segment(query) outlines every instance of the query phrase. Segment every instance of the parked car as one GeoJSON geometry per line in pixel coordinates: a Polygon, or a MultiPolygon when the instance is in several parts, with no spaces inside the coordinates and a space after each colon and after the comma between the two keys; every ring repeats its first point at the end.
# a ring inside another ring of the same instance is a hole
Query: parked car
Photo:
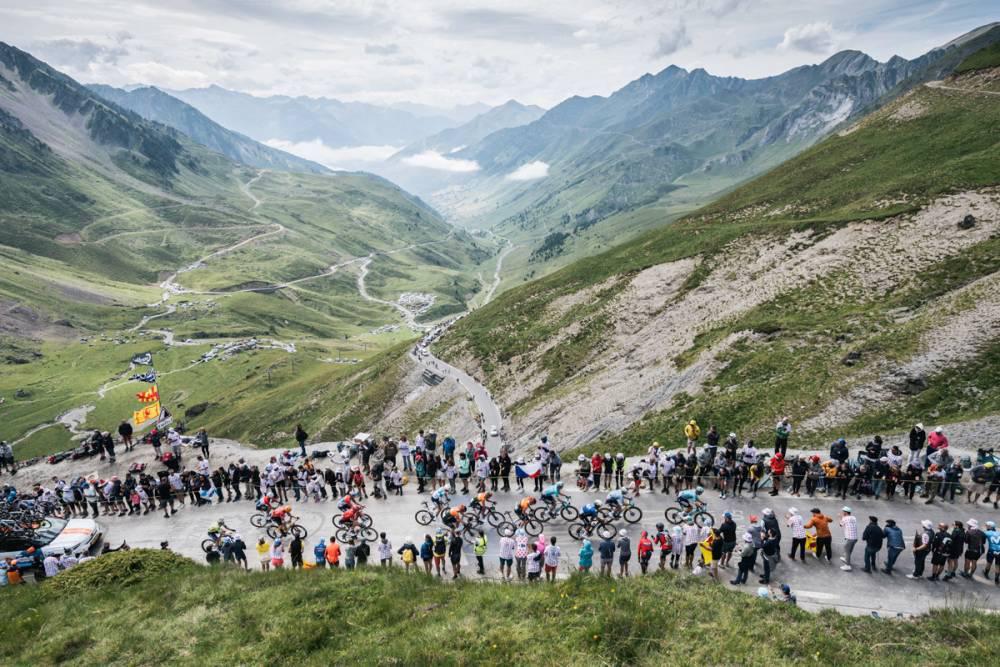
{"type": "Polygon", "coordinates": [[[62,519],[49,517],[47,526],[35,530],[32,538],[16,538],[8,536],[0,536],[0,559],[17,558],[20,566],[30,566],[34,558],[26,552],[31,547],[42,552],[43,556],[52,555],[61,555],[69,548],[75,556],[83,556],[90,552],[102,537],[102,528],[95,520],[82,518],[62,519]]]}

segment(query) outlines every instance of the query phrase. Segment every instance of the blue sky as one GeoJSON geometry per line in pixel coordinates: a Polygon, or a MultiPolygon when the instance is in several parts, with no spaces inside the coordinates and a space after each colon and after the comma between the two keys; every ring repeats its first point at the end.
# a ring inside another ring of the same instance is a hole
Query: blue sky
{"type": "Polygon", "coordinates": [[[143,83],[169,88],[197,87],[213,84],[260,94],[300,94],[385,103],[407,101],[444,106],[478,101],[497,104],[512,98],[549,107],[570,95],[607,94],[647,72],[656,72],[673,63],[689,69],[703,67],[714,74],[756,77],[775,74],[798,65],[819,62],[839,49],[859,49],[883,61],[895,54],[911,59],[979,25],[1000,19],[996,2],[952,0],[785,1],[769,0],[523,0],[282,0],[173,0],[169,3],[142,0],[34,0],[30,3],[0,0],[0,39],[30,51],[82,81],[120,85],[143,83]]]}

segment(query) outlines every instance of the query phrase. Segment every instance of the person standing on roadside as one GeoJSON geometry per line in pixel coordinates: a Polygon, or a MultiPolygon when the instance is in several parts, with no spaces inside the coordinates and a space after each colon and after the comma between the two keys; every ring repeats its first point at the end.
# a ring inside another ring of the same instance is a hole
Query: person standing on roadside
{"type": "Polygon", "coordinates": [[[687,441],[687,448],[686,452],[688,456],[696,454],[697,450],[697,444],[700,433],[700,428],[695,419],[691,419],[685,427],[684,430],[687,441]]]}
{"type": "Polygon", "coordinates": [[[933,524],[930,520],[923,520],[914,537],[912,549],[914,558],[914,571],[906,576],[909,579],[919,579],[923,577],[924,568],[927,556],[931,553],[932,542],[934,537],[933,524]]]}
{"type": "Polygon", "coordinates": [[[877,567],[876,563],[878,554],[882,547],[885,537],[883,530],[878,524],[878,518],[874,516],[869,516],[869,523],[866,527],[862,535],[862,539],[865,543],[864,562],[864,572],[869,573],[873,572],[877,567]]]}
{"type": "Polygon", "coordinates": [[[499,542],[499,551],[500,577],[506,581],[512,580],[512,569],[516,544],[514,538],[508,535],[502,535],[499,542]]]}
{"type": "Polygon", "coordinates": [[[748,533],[743,534],[743,545],[738,563],[738,572],[736,578],[730,582],[733,585],[742,585],[746,583],[752,565],[754,560],[756,551],[753,545],[753,537],[748,533]]]}
{"type": "Polygon", "coordinates": [[[883,573],[892,575],[893,567],[898,557],[905,549],[905,542],[903,534],[901,530],[893,519],[887,519],[883,531],[887,549],[887,556],[885,568],[882,569],[883,573]]]}
{"type": "Polygon", "coordinates": [[[631,558],[631,543],[629,538],[625,529],[619,530],[619,539],[617,544],[617,548],[619,557],[619,578],[629,577],[629,562],[631,558]]]}
{"type": "Polygon", "coordinates": [[[804,525],[804,529],[814,528],[816,533],[816,545],[815,554],[817,559],[821,559],[825,551],[828,563],[832,560],[832,537],[829,525],[832,520],[832,518],[823,514],[818,508],[812,508],[810,520],[804,525]]]}
{"type": "Polygon", "coordinates": [[[801,561],[805,563],[805,553],[806,531],[803,523],[803,519],[796,508],[793,507],[788,510],[786,522],[791,529],[792,535],[792,544],[789,558],[794,561],[796,557],[796,551],[799,551],[801,561]]]}
{"type": "Polygon", "coordinates": [[[977,519],[969,519],[967,523],[965,554],[965,558],[963,570],[960,574],[963,578],[970,579],[974,576],[979,559],[982,555],[985,546],[986,538],[985,533],[979,528],[977,519]]]}
{"type": "Polygon", "coordinates": [[[605,537],[599,545],[599,550],[601,562],[600,565],[600,574],[603,576],[612,576],[612,569],[615,550],[615,544],[611,537],[605,537]]]}
{"type": "Polygon", "coordinates": [[[963,521],[957,520],[951,533],[951,541],[950,550],[947,561],[947,571],[943,581],[948,581],[955,578],[959,559],[964,551],[966,543],[966,534],[963,521]]]}
{"type": "Polygon", "coordinates": [[[932,574],[928,581],[938,581],[941,574],[944,570],[951,552],[951,535],[947,529],[947,525],[944,521],[938,524],[938,529],[933,538],[931,545],[931,552],[932,574]]]}
{"type": "Polygon", "coordinates": [[[561,555],[561,549],[556,545],[557,538],[553,535],[550,539],[550,544],[545,550],[543,555],[544,559],[544,565],[545,577],[547,582],[555,582],[561,555]]]}
{"type": "Polygon", "coordinates": [[[996,566],[995,584],[1000,585],[1000,533],[995,522],[991,520],[985,523],[986,529],[985,533],[987,550],[986,555],[986,566],[984,570],[984,577],[989,579],[991,567],[996,566]]]}
{"type": "Polygon", "coordinates": [[[126,450],[124,451],[129,452],[133,450],[133,443],[132,439],[134,431],[132,426],[128,420],[124,420],[119,424],[118,433],[126,450]]]}
{"type": "Polygon", "coordinates": [[[580,572],[589,573],[593,563],[593,554],[594,552],[592,542],[590,538],[584,538],[583,543],[579,551],[578,558],[578,567],[580,572]]]}
{"type": "MultiPolygon", "coordinates": [[[[477,573],[482,576],[485,576],[484,559],[487,549],[487,538],[485,532],[481,529],[478,531],[474,546],[474,552],[477,562],[477,573]]],[[[553,542],[555,539],[553,536],[553,542]]]]}
{"type": "Polygon", "coordinates": [[[775,431],[775,443],[774,450],[776,455],[780,453],[783,459],[787,454],[788,441],[792,430],[789,417],[786,416],[776,424],[775,431]]]}
{"type": "Polygon", "coordinates": [[[844,571],[850,571],[853,569],[851,563],[851,556],[855,545],[858,539],[858,531],[857,520],[853,515],[850,507],[844,506],[841,511],[840,523],[844,536],[844,555],[840,558],[844,563],[840,569],[844,571]]]}
{"type": "Polygon", "coordinates": [[[909,434],[909,448],[910,452],[908,464],[912,464],[920,461],[920,454],[926,442],[927,436],[922,423],[917,423],[911,430],[909,434]]]}
{"type": "Polygon", "coordinates": [[[305,444],[308,438],[308,435],[303,428],[301,424],[297,424],[294,436],[300,450],[301,455],[304,459],[307,455],[305,444]]]}

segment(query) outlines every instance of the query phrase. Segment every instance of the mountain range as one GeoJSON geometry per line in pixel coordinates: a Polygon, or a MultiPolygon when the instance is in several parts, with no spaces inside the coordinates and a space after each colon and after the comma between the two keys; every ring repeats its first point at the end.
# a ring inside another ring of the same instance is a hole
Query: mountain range
{"type": "Polygon", "coordinates": [[[102,97],[136,113],[148,120],[155,121],[174,128],[205,147],[225,155],[235,161],[249,166],[287,171],[322,173],[329,171],[326,167],[260,143],[246,136],[228,129],[213,121],[193,107],[154,87],[139,87],[126,90],[98,84],[87,86],[102,97]]]}
{"type": "Polygon", "coordinates": [[[260,97],[213,86],[205,88],[166,91],[172,95],[196,108],[221,125],[264,142],[276,139],[291,142],[305,142],[319,140],[329,148],[374,145],[404,146],[411,142],[465,121],[469,110],[462,109],[455,118],[427,108],[413,107],[387,107],[357,102],[346,102],[330,98],[275,96],[260,97]]]}
{"type": "Polygon", "coordinates": [[[521,273],[550,270],[560,254],[566,260],[622,240],[623,230],[635,233],[708,201],[726,189],[779,164],[835,130],[923,82],[946,75],[967,55],[1000,40],[1000,27],[992,23],[910,61],[897,56],[883,63],[855,50],[839,52],[818,65],[798,67],[779,75],[755,80],[714,76],[701,69],[690,71],[674,66],[639,78],[609,96],[571,97],[529,124],[499,130],[447,157],[475,162],[480,169],[461,174],[448,174],[420,193],[452,219],[469,226],[491,227],[520,246],[508,265],[521,273]],[[541,164],[533,179],[517,179],[518,168],[541,164]]]}

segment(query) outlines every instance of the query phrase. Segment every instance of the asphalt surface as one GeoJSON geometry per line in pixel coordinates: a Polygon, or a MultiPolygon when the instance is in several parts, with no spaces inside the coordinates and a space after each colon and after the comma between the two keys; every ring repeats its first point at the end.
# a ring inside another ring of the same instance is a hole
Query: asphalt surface
{"type": "MultiPolygon", "coordinates": [[[[863,544],[854,548],[854,572],[841,572],[842,532],[834,525],[834,562],[817,561],[811,554],[804,563],[787,559],[791,531],[782,531],[783,559],[773,575],[771,586],[789,583],[803,608],[815,610],[831,607],[849,614],[869,614],[874,611],[884,617],[909,616],[936,607],[961,605],[1000,610],[1000,588],[978,576],[970,582],[959,577],[949,582],[910,581],[904,576],[912,570],[912,555],[906,550],[897,561],[895,575],[862,572],[863,544]]],[[[161,541],[168,541],[171,549],[202,562],[203,556],[200,545],[210,524],[220,518],[239,531],[249,546],[248,555],[252,567],[259,567],[253,546],[265,531],[251,527],[252,502],[243,501],[198,508],[182,507],[169,519],[156,512],[146,516],[100,518],[107,542],[116,547],[123,539],[135,547],[158,548],[161,541]]],[[[921,500],[910,505],[904,500],[851,499],[847,501],[862,527],[870,514],[894,519],[903,531],[908,548],[921,519],[939,521],[999,519],[991,505],[970,506],[963,501],[925,505],[921,500]]],[[[374,529],[386,532],[396,550],[408,536],[419,546],[425,534],[434,534],[437,523],[425,528],[415,523],[414,514],[428,494],[417,495],[414,483],[405,486],[403,496],[363,501],[374,520],[374,529]]],[[[787,508],[796,507],[805,516],[813,506],[836,518],[844,501],[819,496],[815,499],[782,496],[720,500],[716,492],[707,491],[709,508],[719,521],[723,511],[731,510],[742,534],[750,514],[759,514],[764,507],[770,507],[783,525],[787,508]]],[[[294,511],[309,532],[305,548],[306,560],[312,559],[312,547],[319,536],[328,539],[334,532],[331,520],[336,511],[334,502],[292,502],[294,511]]],[[[673,504],[673,496],[645,492],[636,500],[645,517],[633,527],[620,522],[616,527],[626,529],[635,549],[641,530],[653,531],[665,508],[673,504]]],[[[568,537],[568,522],[560,521],[546,525],[545,538],[556,536],[563,553],[559,576],[566,576],[576,567],[579,544],[568,537]]],[[[498,535],[491,529],[486,560],[487,579],[497,579],[498,535]]],[[[466,545],[462,567],[463,575],[478,579],[471,545],[466,545]]],[[[496,494],[500,511],[512,509],[522,494],[516,492],[496,494]]],[[[572,481],[567,480],[567,490],[577,506],[600,495],[568,488],[572,481]]],[[[738,588],[752,595],[758,589],[756,575],[752,575],[747,585],[738,588]]],[[[735,576],[735,567],[720,571],[724,586],[735,576]]],[[[453,502],[468,502],[472,496],[459,494],[453,502]]],[[[631,565],[633,577],[640,571],[634,556],[631,565]]],[[[980,573],[986,563],[980,560],[980,573]]],[[[527,480],[530,493],[532,480],[527,480]]]]}

